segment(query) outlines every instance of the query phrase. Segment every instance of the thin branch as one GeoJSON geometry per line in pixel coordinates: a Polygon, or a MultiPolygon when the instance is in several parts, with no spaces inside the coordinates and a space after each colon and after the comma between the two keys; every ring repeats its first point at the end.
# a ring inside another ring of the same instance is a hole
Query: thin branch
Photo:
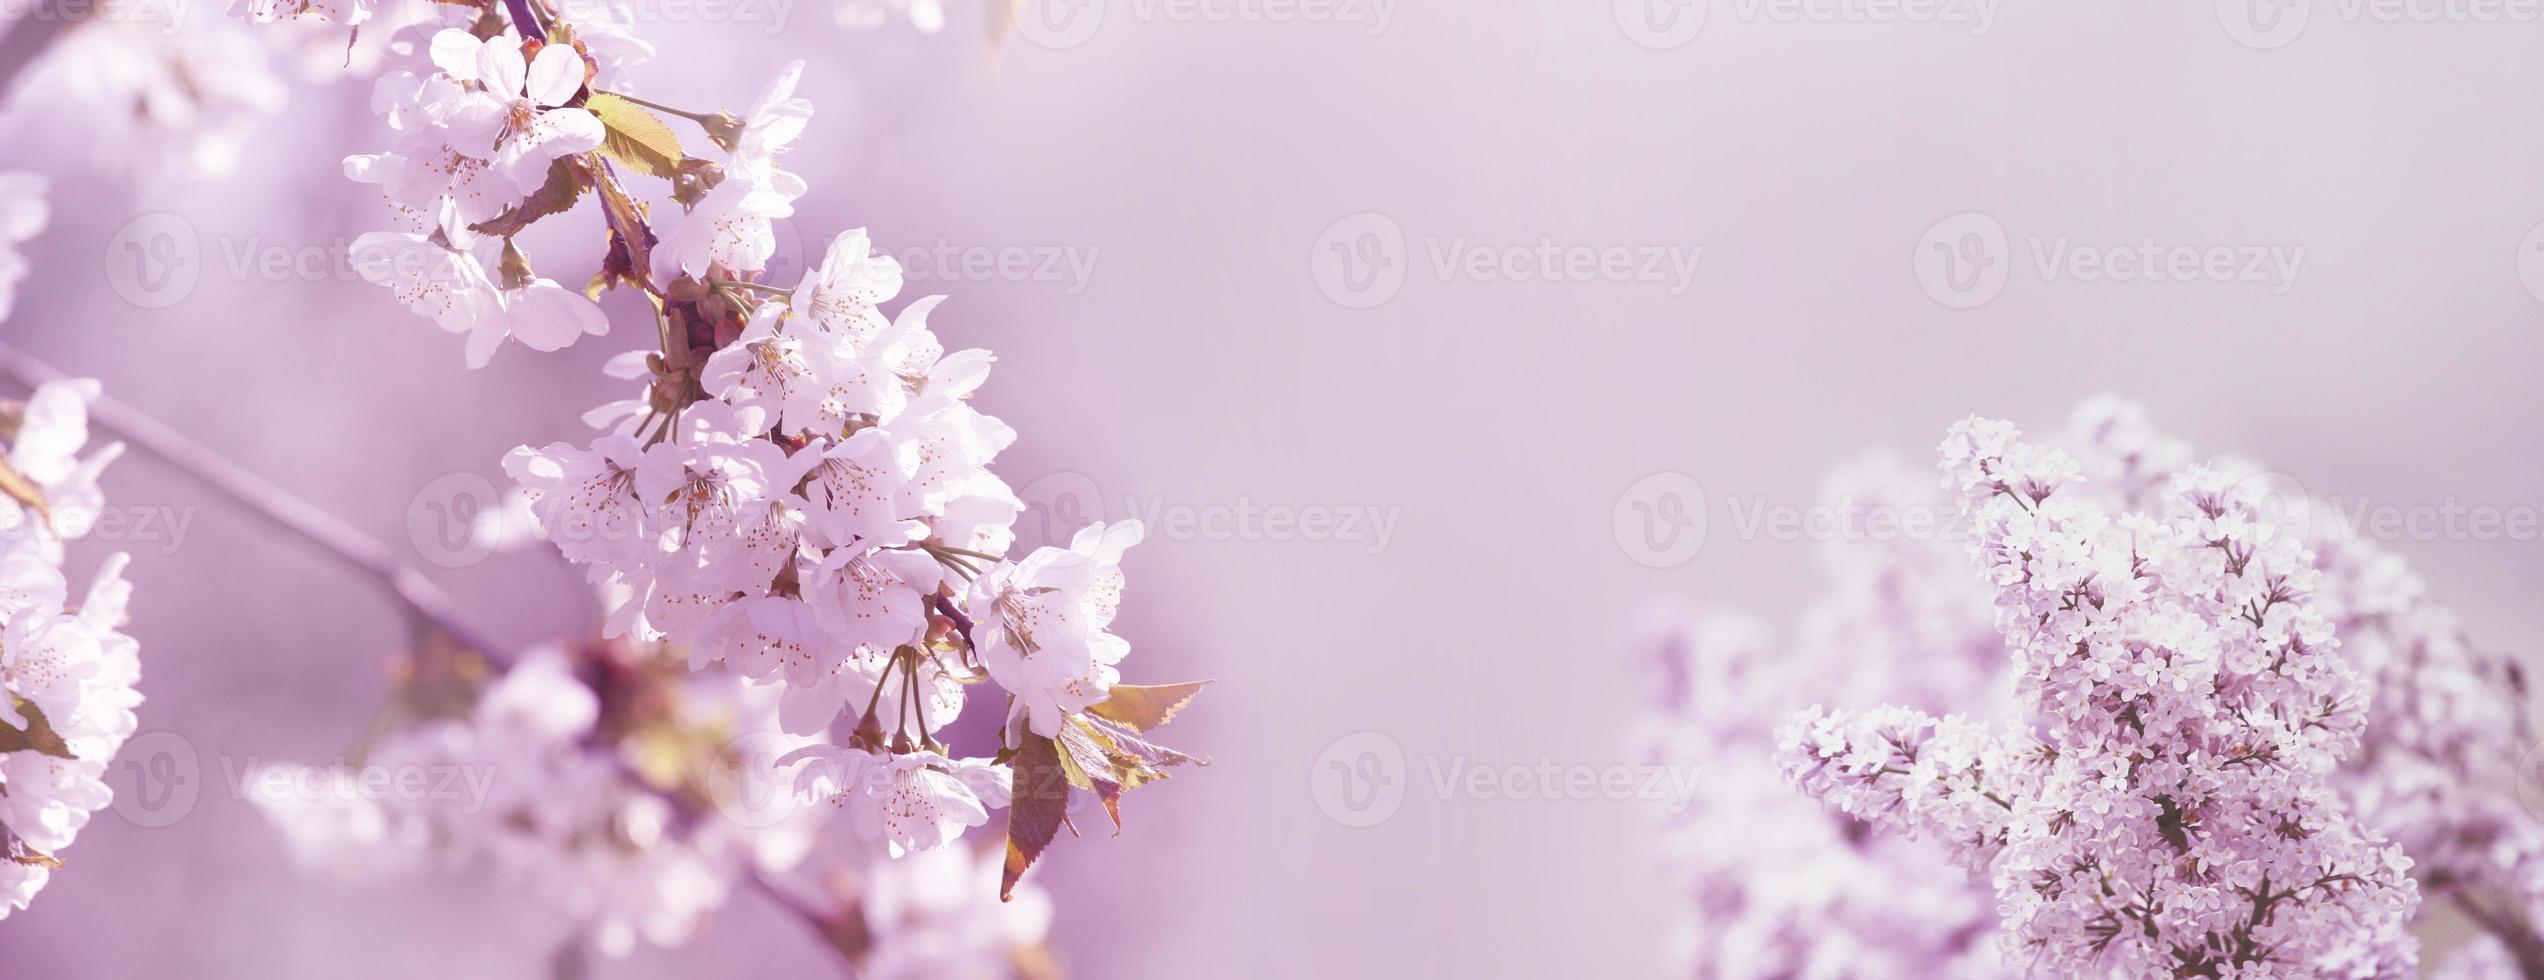
{"type": "Polygon", "coordinates": [[[517,30],[524,39],[545,42],[547,38],[547,33],[532,8],[532,0],[506,0],[506,7],[517,30]]]}
{"type": "MultiPolygon", "coordinates": [[[[322,510],[242,468],[147,415],[101,394],[88,404],[90,424],[115,435],[276,526],[301,537],[346,564],[362,572],[396,599],[415,621],[484,656],[498,667],[513,662],[509,651],[482,636],[458,618],[447,595],[422,574],[397,562],[387,547],[322,510]]],[[[827,941],[832,918],[755,869],[749,878],[753,885],[827,941]]],[[[9,344],[0,341],[0,373],[30,387],[69,376],[9,344]]]]}
{"type": "MultiPolygon", "coordinates": [[[[295,495],[242,468],[164,424],[108,396],[100,395],[87,407],[91,424],[151,455],[278,528],[299,537],[371,579],[394,598],[416,625],[439,633],[462,646],[493,658],[505,650],[459,617],[449,596],[420,572],[399,562],[387,546],[295,495]]],[[[30,387],[68,376],[13,346],[0,341],[0,372],[30,387]]]]}

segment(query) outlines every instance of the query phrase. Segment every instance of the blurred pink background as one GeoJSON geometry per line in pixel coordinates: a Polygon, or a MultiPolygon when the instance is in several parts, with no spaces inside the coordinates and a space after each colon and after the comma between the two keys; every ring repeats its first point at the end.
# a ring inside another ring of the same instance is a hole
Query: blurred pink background
{"type": "MultiPolygon", "coordinates": [[[[999,469],[1018,488],[1114,519],[1257,505],[1396,516],[1381,542],[1161,533],[1130,553],[1131,679],[1219,679],[1168,740],[1217,760],[1133,797],[1127,834],[1068,841],[1038,874],[1060,902],[1054,938],[1079,976],[1655,975],[1675,903],[1651,864],[1651,800],[1483,800],[1433,782],[1459,766],[1616,766],[1636,699],[1619,634],[1651,596],[1747,608],[1784,621],[1821,585],[1813,543],[1740,535],[1730,504],[1806,506],[1826,468],[1869,445],[1923,460],[1949,421],[1977,412],[2049,429],[2084,395],[2123,392],[2204,452],[2247,453],[2331,496],[2401,506],[2544,504],[2533,373],[2544,339],[2520,253],[2544,215],[2535,23],[2382,23],[2321,2],[2293,41],[2258,48],[2212,5],[2006,5],[1976,37],[1967,24],[1787,20],[1722,0],[1685,44],[1636,29],[1636,4],[1403,4],[1386,24],[1187,19],[1133,0],[1107,0],[1096,31],[1072,48],[1012,40],[994,56],[978,5],[955,2],[946,32],[843,32],[809,2],[777,22],[661,24],[642,93],[681,105],[740,106],[785,59],[805,58],[815,128],[789,163],[813,182],[792,225],[809,248],[862,224],[881,246],[1059,259],[1059,276],[971,274],[904,293],[950,292],[937,331],[1000,356],[980,403],[1023,435],[999,469]],[[2291,282],[2086,282],[2039,271],[2030,241],[2305,249],[2291,282]],[[1433,265],[1434,247],[1703,249],[1689,282],[1503,282],[1433,265]],[[1915,272],[1930,227],[1975,210],[2007,233],[2002,292],[1969,310],[1938,303],[1915,272]],[[1703,488],[1707,537],[1682,563],[1646,563],[1612,521],[1630,485],[1671,471],[1703,488]],[[1401,806],[1374,826],[1319,801],[1337,740],[1366,730],[1400,749],[1401,806]],[[1329,227],[1363,211],[1393,223],[1401,288],[1366,310],[1331,299],[1329,227]]],[[[437,476],[499,473],[504,449],[578,435],[580,412],[620,392],[597,368],[641,333],[463,371],[459,344],[364,282],[233,272],[234,254],[333,246],[385,223],[373,196],[339,177],[338,158],[382,144],[360,86],[300,87],[232,183],[135,187],[103,178],[25,111],[0,117],[0,166],[51,174],[57,209],[6,335],[413,555],[408,511],[437,476]],[[172,307],[136,308],[101,273],[125,220],[173,212],[200,238],[201,280],[172,307]]],[[[376,592],[144,458],[127,458],[106,481],[118,504],[192,509],[175,548],[133,543],[146,731],[177,732],[199,751],[209,785],[184,820],[150,829],[102,812],[34,907],[0,928],[0,962],[11,976],[538,976],[564,923],[481,876],[342,887],[291,872],[279,837],[220,781],[220,763],[333,758],[368,720],[403,627],[376,592]]],[[[2544,542],[2443,536],[2395,543],[2485,641],[2517,649],[2544,628],[2544,542]]],[[[827,954],[756,896],[742,895],[689,946],[600,965],[608,977],[830,972],[827,954]]],[[[535,551],[429,572],[501,638],[525,644],[583,629],[579,584],[535,551]]]]}

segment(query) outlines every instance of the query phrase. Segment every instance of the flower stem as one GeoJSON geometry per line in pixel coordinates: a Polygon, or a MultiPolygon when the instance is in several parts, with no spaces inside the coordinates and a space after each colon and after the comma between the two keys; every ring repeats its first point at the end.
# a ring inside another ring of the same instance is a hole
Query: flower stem
{"type": "Polygon", "coordinates": [[[713,121],[714,117],[675,108],[622,92],[602,90],[602,94],[607,94],[647,109],[687,119],[703,126],[713,121]]]}
{"type": "Polygon", "coordinates": [[[547,38],[547,34],[540,21],[531,8],[532,0],[505,0],[506,7],[516,28],[523,38],[545,42],[547,38]]]}

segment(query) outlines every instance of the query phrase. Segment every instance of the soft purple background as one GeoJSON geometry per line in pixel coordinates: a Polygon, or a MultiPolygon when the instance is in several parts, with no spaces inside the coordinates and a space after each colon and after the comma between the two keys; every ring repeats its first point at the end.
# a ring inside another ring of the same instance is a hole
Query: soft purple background
{"type": "MultiPolygon", "coordinates": [[[[1115,519],[1151,505],[1401,508],[1391,543],[1150,539],[1129,560],[1134,679],[1220,681],[1170,737],[1218,763],[1134,795],[1127,835],[1067,841],[1040,879],[1062,899],[1057,939],[1084,976],[1652,975],[1674,905],[1650,851],[1648,802],[1440,799],[1433,764],[1613,766],[1635,700],[1617,638],[1645,597],[1673,594],[1788,618],[1821,582],[1810,543],[1741,538],[1728,503],[1804,506],[1828,465],[1873,444],[1921,459],[1949,421],[1977,411],[2048,429],[2083,395],[2123,391],[2201,449],[2245,451],[2327,493],[2394,506],[2544,503],[2536,434],[2540,306],[2518,276],[2519,243],[2544,217],[2536,26],[2350,22],[2324,1],[2301,38],[2273,51],[2239,45],[2207,5],[2013,5],[1980,37],[1954,25],[1750,21],[1728,0],[1684,47],[1640,47],[1604,3],[1405,4],[1381,35],[1338,23],[1185,23],[1118,0],[1084,46],[989,53],[978,7],[958,2],[946,34],[842,34],[809,2],[776,24],[661,25],[644,93],[683,105],[739,105],[783,58],[808,57],[813,135],[789,162],[814,182],[795,225],[811,244],[860,223],[883,245],[1061,249],[1095,261],[1083,290],[1028,279],[952,282],[938,331],[1001,356],[982,403],[1023,433],[1000,467],[1016,486],[1065,472],[1115,519]],[[2307,248],[2289,294],[2250,284],[2042,281],[2018,246],[2027,237],[2307,248]],[[1704,247],[1694,285],[1441,281],[1425,242],[1704,247]],[[1920,235],[1947,214],[1989,212],[2018,239],[2012,283],[1979,309],[1947,310],[1911,274],[1920,235]],[[1410,277],[1391,301],[1364,311],[1329,302],[1309,270],[1321,233],[1343,216],[1377,210],[1404,229],[1410,277]],[[1692,561],[1655,570],[1619,547],[1610,517],[1629,484],[1656,471],[1687,473],[1707,491],[1711,536],[1692,561]],[[1392,820],[1360,830],[1327,819],[1310,775],[1329,743],[1367,729],[1402,746],[1410,792],[1392,820]]],[[[334,161],[379,142],[357,89],[304,89],[234,184],[133,189],[93,177],[56,135],[0,123],[0,164],[53,174],[59,211],[7,335],[401,548],[418,489],[445,473],[489,474],[510,445],[579,436],[579,412],[615,392],[595,371],[641,327],[549,357],[509,348],[484,372],[462,371],[459,345],[364,283],[232,276],[224,248],[330,245],[383,222],[334,161]],[[176,212],[201,236],[203,280],[171,309],[135,309],[107,287],[105,243],[126,218],[176,212]]],[[[401,627],[377,593],[141,458],[108,479],[117,503],[194,508],[181,548],[133,543],[148,729],[182,734],[215,784],[182,822],[147,830],[102,813],[32,910],[0,926],[0,967],[13,976],[534,976],[562,922],[479,877],[341,890],[290,873],[275,835],[218,783],[221,761],[329,758],[368,718],[401,627]]],[[[2531,596],[2544,548],[2535,540],[2398,543],[2483,638],[2520,647],[2544,622],[2531,596]]],[[[741,897],[689,947],[604,965],[607,977],[824,969],[824,954],[758,898],[741,897]]],[[[485,625],[524,644],[580,627],[576,584],[535,553],[433,572],[485,625]]]]}

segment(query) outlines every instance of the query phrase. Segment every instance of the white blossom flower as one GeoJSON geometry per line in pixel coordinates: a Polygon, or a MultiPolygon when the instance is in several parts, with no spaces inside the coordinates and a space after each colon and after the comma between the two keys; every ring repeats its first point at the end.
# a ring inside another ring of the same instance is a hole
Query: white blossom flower
{"type": "Polygon", "coordinates": [[[869,337],[886,324],[877,306],[894,298],[903,286],[903,271],[894,257],[875,253],[864,228],[844,232],[831,242],[819,267],[808,270],[789,296],[795,314],[851,339],[861,351],[869,337]]]}
{"type": "Polygon", "coordinates": [[[482,263],[467,251],[450,248],[425,235],[399,232],[373,232],[357,237],[350,248],[356,270],[366,281],[389,287],[398,301],[412,312],[428,318],[449,332],[471,333],[483,322],[500,323],[501,297],[482,263]]]}
{"type": "Polygon", "coordinates": [[[571,562],[637,566],[647,559],[654,546],[650,510],[638,491],[636,471],[643,458],[643,449],[633,436],[612,433],[597,440],[588,451],[563,443],[553,443],[542,449],[518,447],[505,456],[505,471],[533,493],[531,508],[540,532],[571,562]]]}
{"type": "Polygon", "coordinates": [[[600,120],[585,109],[566,105],[585,84],[585,64],[572,48],[562,45],[543,45],[534,57],[524,59],[521,42],[502,36],[480,40],[465,30],[451,29],[435,34],[430,48],[433,61],[452,80],[481,84],[483,90],[466,94],[446,119],[455,147],[492,147],[492,169],[511,180],[520,195],[528,195],[546,182],[550,163],[557,158],[595,149],[606,135],[600,120]]]}
{"type": "Polygon", "coordinates": [[[880,550],[868,553],[853,547],[833,548],[819,563],[801,570],[803,597],[833,641],[844,647],[865,647],[886,652],[916,641],[926,621],[924,601],[912,581],[933,581],[935,561],[924,554],[908,551],[880,550]]]}
{"type": "Polygon", "coordinates": [[[833,17],[840,26],[853,30],[869,30],[882,26],[896,14],[905,15],[914,28],[927,35],[943,31],[946,21],[942,0],[835,0],[833,17]]]}
{"type": "Polygon", "coordinates": [[[564,0],[559,6],[561,18],[575,26],[575,36],[595,63],[594,86],[620,92],[633,91],[632,69],[650,62],[656,54],[655,46],[634,34],[635,11],[626,0],[564,0]]]}
{"type": "Polygon", "coordinates": [[[991,677],[1018,697],[1017,710],[1035,734],[1056,737],[1065,718],[1105,699],[1118,675],[1115,666],[1128,651],[1128,642],[1105,631],[1117,611],[1124,582],[1118,565],[1123,551],[1140,540],[1144,530],[1138,521],[1093,524],[1077,532],[1067,549],[1043,547],[1016,564],[1003,562],[978,576],[966,597],[966,610],[975,623],[974,639],[991,677]]]}
{"type": "Polygon", "coordinates": [[[91,379],[49,381],[39,386],[22,408],[18,438],[6,453],[9,466],[37,486],[47,504],[50,520],[35,520],[33,513],[18,507],[0,508],[0,537],[34,540],[52,562],[61,560],[60,543],[86,536],[105,504],[97,479],[105,467],[121,456],[125,447],[121,442],[108,443],[83,458],[78,454],[88,439],[88,403],[98,395],[101,386],[91,379]]]}
{"type": "MultiPolygon", "coordinates": [[[[412,311],[432,318],[447,331],[466,334],[464,357],[471,369],[484,367],[505,339],[515,339],[534,350],[553,351],[570,345],[582,336],[607,333],[607,317],[590,299],[547,278],[533,278],[515,287],[499,287],[489,275],[485,261],[469,250],[447,247],[429,236],[398,232],[370,232],[356,239],[352,247],[357,270],[367,281],[391,287],[395,296],[412,311]]],[[[465,233],[446,228],[443,240],[465,233]]],[[[480,248],[498,248],[500,243],[488,239],[480,248]]]]}
{"type": "Polygon", "coordinates": [[[732,139],[731,169],[756,180],[767,181],[775,178],[775,154],[790,150],[805,130],[813,111],[810,101],[793,95],[806,63],[800,60],[786,64],[764,89],[741,120],[739,131],[732,139]]]}
{"type": "Polygon", "coordinates": [[[0,172],[0,321],[6,321],[12,309],[17,285],[27,274],[29,266],[18,246],[42,231],[48,220],[49,210],[45,200],[46,180],[40,175],[18,172],[0,172]]]}
{"type": "Polygon", "coordinates": [[[825,798],[847,812],[851,828],[863,839],[884,842],[891,857],[941,847],[958,838],[966,828],[986,825],[988,808],[1008,803],[1010,772],[1004,767],[977,760],[952,760],[932,752],[879,755],[852,748],[818,745],[799,749],[778,760],[781,767],[799,765],[798,792],[811,798],[825,798]]]}
{"type": "Polygon", "coordinates": [[[784,174],[756,176],[747,172],[729,173],[688,212],[673,219],[654,247],[652,275],[657,284],[666,284],[684,274],[704,278],[712,267],[731,273],[750,273],[762,271],[777,245],[770,221],[793,215],[793,199],[802,192],[798,184],[791,195],[784,174]]]}
{"type": "Polygon", "coordinates": [[[864,428],[844,439],[807,448],[801,452],[815,455],[816,460],[808,471],[803,495],[809,506],[808,520],[824,542],[833,547],[864,546],[896,546],[926,537],[925,525],[899,515],[900,488],[907,478],[908,461],[882,429],[864,428]]]}
{"type": "Polygon", "coordinates": [[[267,44],[244,23],[214,18],[189,20],[177,5],[127,4],[118,9],[123,16],[89,18],[59,38],[12,98],[12,107],[29,106],[61,116],[50,128],[89,139],[98,166],[153,180],[174,176],[227,177],[240,166],[255,128],[282,109],[287,95],[267,44]]]}
{"type": "Polygon", "coordinates": [[[832,436],[842,432],[858,416],[874,417],[893,413],[908,400],[902,381],[871,363],[851,356],[844,340],[814,328],[795,326],[785,305],[770,303],[759,307],[737,338],[711,356],[699,379],[709,393],[732,403],[764,405],[782,432],[832,436]]]}
{"type": "Polygon", "coordinates": [[[860,896],[860,910],[874,945],[859,974],[872,980],[926,980],[930,978],[1003,976],[1037,953],[1047,937],[1054,911],[1050,895],[1026,882],[1005,902],[997,896],[1003,863],[998,848],[978,851],[953,846],[914,853],[875,869],[860,896]]]}
{"type": "Polygon", "coordinates": [[[65,542],[84,536],[103,500],[96,487],[97,472],[121,450],[113,444],[83,459],[79,454],[88,437],[87,408],[99,389],[95,381],[65,380],[42,383],[20,411],[6,457],[8,469],[43,502],[43,509],[14,497],[0,505],[0,595],[0,728],[15,734],[48,733],[50,738],[15,742],[20,748],[0,753],[0,918],[27,905],[90,816],[112,799],[103,779],[107,764],[136,729],[140,668],[137,643],[122,633],[130,593],[121,553],[107,557],[75,607],[61,566],[65,542]]]}

